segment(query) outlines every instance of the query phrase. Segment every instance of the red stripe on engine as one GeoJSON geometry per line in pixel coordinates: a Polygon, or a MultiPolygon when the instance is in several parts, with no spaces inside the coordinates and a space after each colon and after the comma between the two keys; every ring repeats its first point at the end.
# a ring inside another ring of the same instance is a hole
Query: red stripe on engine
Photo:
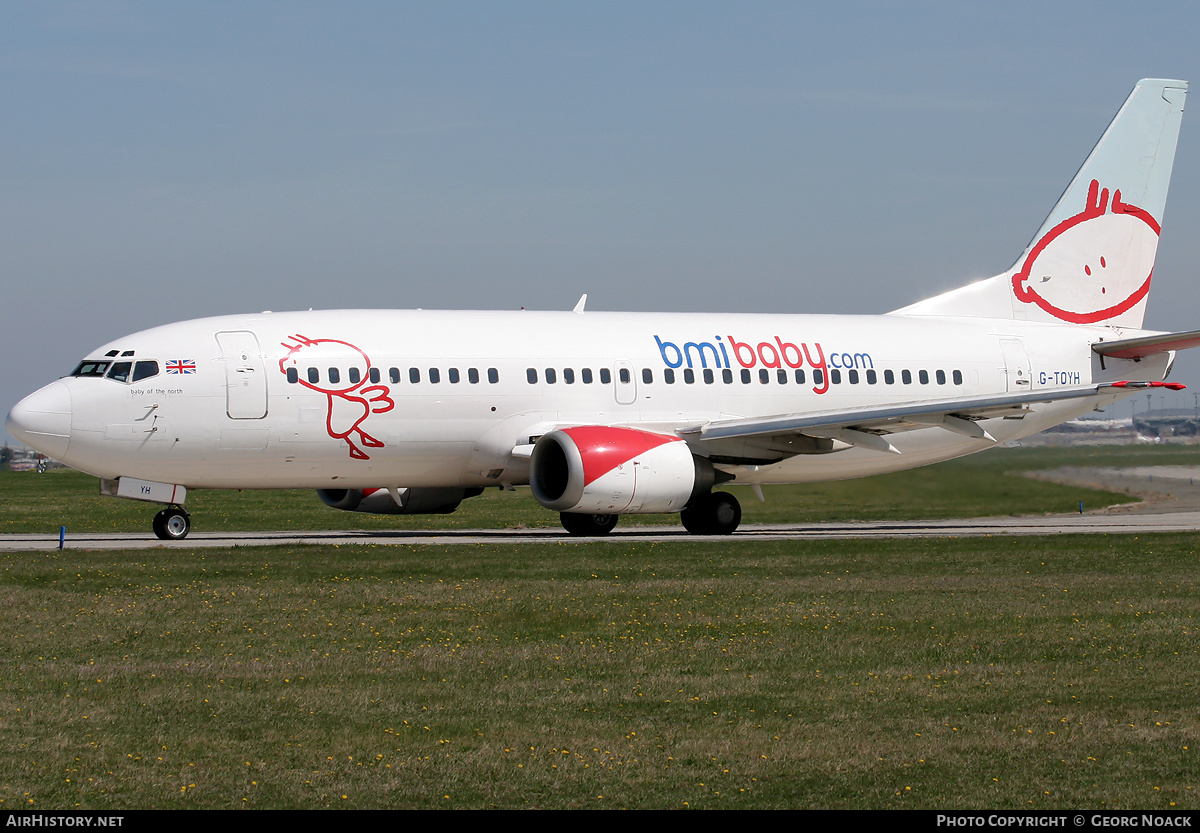
{"type": "Polygon", "coordinates": [[[582,426],[563,430],[571,438],[581,453],[584,470],[584,486],[588,485],[615,468],[654,448],[669,442],[680,441],[676,438],[633,429],[598,426],[582,426]]]}

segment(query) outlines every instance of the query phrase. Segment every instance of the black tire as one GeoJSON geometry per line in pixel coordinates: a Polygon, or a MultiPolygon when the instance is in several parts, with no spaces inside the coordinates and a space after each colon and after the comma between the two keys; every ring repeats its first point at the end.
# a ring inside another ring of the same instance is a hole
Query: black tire
{"type": "Polygon", "coordinates": [[[724,535],[732,534],[740,525],[741,517],[741,506],[734,496],[726,492],[715,492],[710,495],[709,506],[709,521],[711,534],[724,535]]]}
{"type": "Polygon", "coordinates": [[[688,532],[694,535],[706,535],[711,534],[710,530],[709,517],[706,506],[708,496],[703,497],[690,503],[680,512],[680,518],[683,525],[688,532]]]}
{"type": "Polygon", "coordinates": [[[733,533],[740,524],[741,516],[740,504],[734,496],[726,492],[714,492],[695,499],[686,506],[680,515],[682,523],[689,533],[696,535],[727,535],[733,533]]]}
{"type": "Polygon", "coordinates": [[[185,539],[190,531],[190,516],[183,509],[176,507],[171,507],[158,512],[153,520],[153,530],[158,539],[171,541],[185,539]]]}
{"type": "Polygon", "coordinates": [[[594,537],[607,535],[616,526],[619,516],[614,514],[571,513],[560,513],[560,520],[565,530],[570,534],[574,536],[594,537]]]}

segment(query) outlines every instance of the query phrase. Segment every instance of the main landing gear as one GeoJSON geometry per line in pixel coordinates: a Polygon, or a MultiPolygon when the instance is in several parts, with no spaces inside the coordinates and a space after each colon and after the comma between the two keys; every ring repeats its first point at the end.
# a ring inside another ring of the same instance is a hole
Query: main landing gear
{"type": "Polygon", "coordinates": [[[618,515],[612,514],[570,513],[564,511],[560,516],[560,520],[565,530],[573,536],[590,537],[607,535],[617,525],[618,515]]]}
{"type": "MultiPolygon", "coordinates": [[[[736,498],[727,492],[710,492],[693,498],[680,514],[681,521],[688,532],[694,535],[729,535],[737,529],[741,520],[741,507],[736,498]]],[[[564,528],[571,536],[586,537],[598,537],[606,535],[616,526],[619,516],[615,514],[571,513],[563,512],[559,517],[564,528]]]]}
{"type": "Polygon", "coordinates": [[[190,516],[185,510],[177,506],[172,506],[160,511],[153,519],[153,529],[156,536],[163,540],[182,540],[187,536],[190,530],[190,516]]]}
{"type": "Polygon", "coordinates": [[[727,492],[711,492],[692,499],[680,514],[681,520],[687,531],[695,535],[728,535],[735,531],[741,520],[741,507],[736,498],[727,492]]]}

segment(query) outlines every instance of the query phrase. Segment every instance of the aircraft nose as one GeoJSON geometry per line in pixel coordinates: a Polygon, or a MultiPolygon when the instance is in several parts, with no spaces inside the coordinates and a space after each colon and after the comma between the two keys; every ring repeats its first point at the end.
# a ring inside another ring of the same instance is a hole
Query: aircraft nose
{"type": "Polygon", "coordinates": [[[53,458],[61,459],[66,453],[69,445],[72,417],[71,395],[68,387],[59,380],[26,397],[13,407],[8,414],[6,424],[9,433],[27,445],[53,458]]]}

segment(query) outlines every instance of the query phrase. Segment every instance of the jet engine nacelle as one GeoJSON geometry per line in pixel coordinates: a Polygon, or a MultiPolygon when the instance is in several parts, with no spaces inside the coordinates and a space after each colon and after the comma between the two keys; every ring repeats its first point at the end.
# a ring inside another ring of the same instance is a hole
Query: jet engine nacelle
{"type": "Polygon", "coordinates": [[[454,487],[450,488],[408,488],[396,490],[402,501],[398,504],[388,489],[345,490],[317,489],[317,496],[327,505],[337,509],[375,514],[444,514],[453,512],[464,498],[479,494],[481,490],[454,487]]]}
{"type": "Polygon", "coordinates": [[[708,492],[715,480],[715,471],[707,459],[695,456],[685,442],[674,437],[628,428],[596,426],[581,426],[551,431],[537,440],[530,461],[530,484],[535,497],[544,507],[562,512],[607,514],[680,512],[694,494],[708,492]]]}

